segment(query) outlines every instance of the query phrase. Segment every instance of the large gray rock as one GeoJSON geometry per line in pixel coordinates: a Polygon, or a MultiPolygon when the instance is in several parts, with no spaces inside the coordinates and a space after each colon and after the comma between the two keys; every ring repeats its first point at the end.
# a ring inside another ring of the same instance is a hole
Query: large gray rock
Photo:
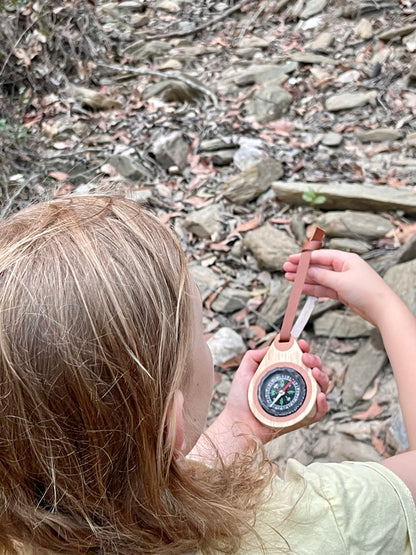
{"type": "Polygon", "coordinates": [[[245,204],[256,198],[270,187],[273,180],[282,176],[284,171],[282,165],[279,161],[271,159],[265,159],[265,160],[241,172],[227,181],[223,189],[224,197],[233,202],[239,204],[245,204]]]}
{"type": "Polygon", "coordinates": [[[261,326],[268,330],[273,328],[274,325],[284,316],[292,287],[292,284],[288,281],[284,279],[276,279],[271,280],[268,294],[259,311],[259,322],[261,326]]]}
{"type": "Polygon", "coordinates": [[[326,313],[322,316],[314,320],[313,324],[314,328],[314,333],[318,336],[345,338],[352,338],[369,336],[374,328],[373,326],[359,316],[354,314],[349,314],[344,311],[331,311],[326,313]]]}
{"type": "Polygon", "coordinates": [[[331,440],[329,454],[329,460],[332,462],[355,461],[370,462],[379,462],[382,460],[382,456],[377,452],[371,444],[360,441],[357,441],[349,438],[344,434],[340,433],[336,433],[334,437],[331,440]]]}
{"type": "Polygon", "coordinates": [[[343,395],[343,400],[346,406],[351,407],[358,401],[361,400],[363,395],[384,365],[387,357],[380,337],[378,331],[375,330],[372,335],[360,348],[349,363],[344,382],[343,395]]]}
{"type": "Polygon", "coordinates": [[[401,138],[402,134],[401,132],[393,128],[379,128],[371,130],[362,132],[357,134],[359,140],[363,143],[393,141],[397,140],[401,138]]]}
{"type": "Polygon", "coordinates": [[[139,181],[151,179],[152,177],[151,173],[137,160],[136,160],[130,156],[124,155],[114,155],[109,158],[109,163],[120,175],[133,181],[139,181]]]}
{"type": "Polygon", "coordinates": [[[407,305],[416,317],[416,260],[411,260],[411,261],[396,265],[388,270],[384,276],[385,280],[388,284],[407,305]]]}
{"type": "Polygon", "coordinates": [[[377,97],[378,95],[377,91],[364,91],[362,92],[351,92],[340,93],[332,96],[327,99],[325,104],[327,111],[336,111],[352,109],[358,107],[362,106],[366,104],[377,97]]]}
{"type": "Polygon", "coordinates": [[[301,12],[299,16],[303,19],[307,19],[323,11],[327,4],[327,0],[308,0],[305,6],[301,12]]]}
{"type": "Polygon", "coordinates": [[[199,264],[190,264],[189,269],[199,289],[202,299],[204,300],[212,293],[220,288],[224,282],[224,279],[211,269],[211,268],[203,266],[199,264]]]}
{"type": "Polygon", "coordinates": [[[172,166],[176,166],[181,170],[186,166],[189,147],[188,142],[184,139],[183,134],[179,131],[175,131],[166,135],[162,135],[155,140],[150,151],[154,153],[156,159],[163,167],[167,169],[172,166]]]}
{"type": "Polygon", "coordinates": [[[316,223],[325,230],[328,237],[341,237],[358,238],[371,240],[383,237],[394,227],[390,220],[380,215],[368,212],[353,211],[348,210],[344,211],[333,211],[325,213],[317,219],[316,223]]]}
{"type": "Polygon", "coordinates": [[[231,328],[223,327],[216,332],[207,342],[213,358],[214,365],[219,365],[231,359],[232,358],[245,352],[246,348],[245,344],[241,336],[231,328]]]}
{"type": "Polygon", "coordinates": [[[288,110],[293,100],[291,94],[281,86],[278,80],[273,80],[271,81],[265,82],[255,94],[254,98],[247,104],[247,114],[254,117],[259,123],[266,123],[281,118],[288,110]]]}
{"type": "Polygon", "coordinates": [[[195,210],[186,217],[184,221],[184,227],[196,235],[203,238],[210,238],[217,234],[221,233],[223,226],[221,220],[221,215],[219,207],[216,205],[211,205],[199,210],[195,210]]]}
{"type": "Polygon", "coordinates": [[[244,239],[244,243],[245,247],[252,251],[260,267],[273,271],[281,271],[290,254],[298,251],[299,247],[296,243],[286,232],[277,229],[267,224],[247,233],[244,239]]]}
{"type": "Polygon", "coordinates": [[[221,290],[211,305],[213,311],[225,314],[229,314],[240,310],[245,306],[252,296],[250,292],[229,286],[221,290]]]}
{"type": "Polygon", "coordinates": [[[278,200],[289,203],[304,206],[305,202],[303,195],[313,188],[317,195],[325,197],[325,201],[319,206],[325,209],[368,211],[380,212],[387,211],[401,210],[410,215],[416,214],[416,196],[411,189],[401,189],[384,186],[375,186],[360,184],[353,184],[341,182],[335,183],[315,183],[298,181],[294,182],[277,181],[271,184],[278,200]]]}

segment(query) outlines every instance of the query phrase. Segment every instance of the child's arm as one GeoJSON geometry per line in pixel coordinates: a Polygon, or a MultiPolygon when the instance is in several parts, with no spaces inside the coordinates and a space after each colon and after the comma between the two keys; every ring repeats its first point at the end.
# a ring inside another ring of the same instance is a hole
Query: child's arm
{"type": "MultiPolygon", "coordinates": [[[[206,460],[217,456],[217,450],[225,462],[231,462],[235,455],[243,452],[255,444],[256,440],[265,443],[276,437],[276,432],[260,423],[253,415],[248,405],[248,389],[250,381],[267,351],[267,348],[255,351],[248,351],[244,357],[235,375],[225,408],[216,420],[199,440],[191,452],[191,456],[206,460]]],[[[309,346],[306,341],[300,340],[299,345],[304,352],[302,360],[305,365],[312,369],[313,375],[320,385],[321,393],[318,394],[317,403],[317,412],[314,418],[308,425],[321,419],[326,413],[328,409],[325,393],[328,387],[328,377],[321,369],[321,362],[319,357],[309,353],[309,346]]]]}
{"type": "MultiPolygon", "coordinates": [[[[404,480],[416,499],[416,321],[414,316],[403,302],[373,269],[357,255],[337,251],[323,250],[312,252],[311,263],[304,292],[316,296],[325,296],[338,299],[364,318],[378,327],[381,333],[385,347],[391,363],[397,384],[400,404],[407,431],[411,451],[388,459],[383,463],[404,480]]],[[[299,259],[299,255],[292,255],[284,267],[288,279],[293,280],[299,259]]]]}

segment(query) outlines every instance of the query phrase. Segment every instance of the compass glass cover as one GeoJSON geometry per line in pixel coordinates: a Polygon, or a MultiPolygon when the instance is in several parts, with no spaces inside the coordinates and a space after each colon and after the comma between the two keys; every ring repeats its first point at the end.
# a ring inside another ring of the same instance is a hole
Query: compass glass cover
{"type": "Polygon", "coordinates": [[[272,369],[263,376],[258,386],[258,397],[260,404],[264,411],[273,416],[278,417],[287,416],[297,411],[302,405],[306,397],[306,383],[301,374],[291,367],[277,367],[272,369]]]}

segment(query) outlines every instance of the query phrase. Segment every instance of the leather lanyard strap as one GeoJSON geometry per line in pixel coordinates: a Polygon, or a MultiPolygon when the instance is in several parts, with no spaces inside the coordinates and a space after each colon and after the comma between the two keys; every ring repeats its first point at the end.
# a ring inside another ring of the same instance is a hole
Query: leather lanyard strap
{"type": "Polygon", "coordinates": [[[325,235],[325,231],[314,225],[310,230],[306,239],[303,245],[297,271],[289,299],[279,337],[279,342],[286,342],[290,341],[291,335],[291,330],[295,319],[298,306],[309,266],[312,251],[321,248],[323,239],[325,235]]]}

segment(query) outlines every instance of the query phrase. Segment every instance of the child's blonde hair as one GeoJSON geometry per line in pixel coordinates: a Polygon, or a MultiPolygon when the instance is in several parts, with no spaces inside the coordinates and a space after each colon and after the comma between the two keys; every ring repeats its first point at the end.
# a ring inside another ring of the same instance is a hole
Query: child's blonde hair
{"type": "Polygon", "coordinates": [[[116,554],[177,554],[199,550],[232,552],[238,548],[243,531],[251,519],[266,478],[264,473],[239,461],[232,465],[210,469],[173,455],[173,442],[167,435],[168,408],[175,391],[187,382],[189,372],[193,319],[190,282],[185,258],[176,238],[157,218],[127,199],[96,196],[68,198],[33,206],[0,223],[0,547],[12,553],[13,539],[54,552],[116,554]]]}

